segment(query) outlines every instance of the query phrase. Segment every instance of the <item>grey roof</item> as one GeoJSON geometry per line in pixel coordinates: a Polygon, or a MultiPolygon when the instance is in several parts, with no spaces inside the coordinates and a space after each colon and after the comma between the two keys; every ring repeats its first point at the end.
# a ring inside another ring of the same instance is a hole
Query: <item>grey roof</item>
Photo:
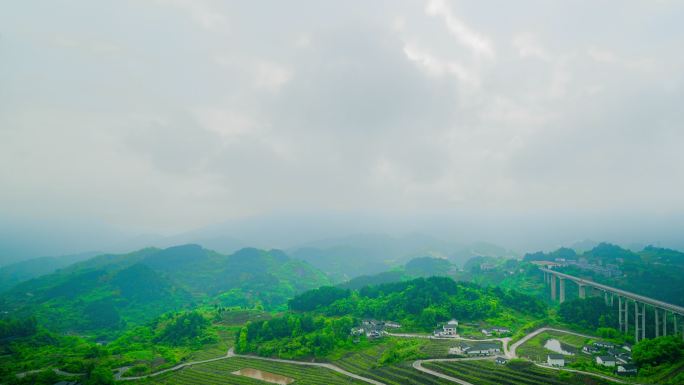
{"type": "Polygon", "coordinates": [[[599,358],[603,361],[615,361],[615,357],[611,356],[600,356],[596,357],[599,358]]]}
{"type": "Polygon", "coordinates": [[[496,349],[500,349],[500,345],[496,343],[489,343],[483,342],[485,343],[479,343],[473,344],[470,348],[474,350],[479,350],[496,349]]]}
{"type": "Polygon", "coordinates": [[[551,359],[556,359],[554,360],[560,359],[564,359],[565,357],[563,355],[559,354],[548,354],[548,358],[551,359]]]}

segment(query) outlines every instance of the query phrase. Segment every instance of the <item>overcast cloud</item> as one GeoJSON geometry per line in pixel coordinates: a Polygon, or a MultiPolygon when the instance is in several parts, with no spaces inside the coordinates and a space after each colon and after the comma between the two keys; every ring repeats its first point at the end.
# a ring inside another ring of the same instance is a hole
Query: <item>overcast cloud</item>
{"type": "Polygon", "coordinates": [[[583,218],[605,217],[617,212],[680,217],[684,211],[684,3],[675,1],[337,1],[256,1],[152,0],[108,1],[3,1],[0,8],[0,210],[8,218],[58,221],[69,218],[158,233],[180,232],[223,221],[283,212],[374,212],[406,215],[481,210],[495,222],[498,213],[533,212],[585,213],[583,218]]]}

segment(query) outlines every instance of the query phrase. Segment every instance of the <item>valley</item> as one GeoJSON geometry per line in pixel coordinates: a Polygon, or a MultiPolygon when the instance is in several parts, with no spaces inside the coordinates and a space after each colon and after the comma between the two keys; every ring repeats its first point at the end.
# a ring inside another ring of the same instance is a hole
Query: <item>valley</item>
{"type": "Polygon", "coordinates": [[[81,383],[236,384],[264,383],[263,378],[295,384],[369,383],[379,385],[458,383],[464,385],[566,383],[570,384],[651,383],[678,384],[684,372],[684,343],[677,328],[669,336],[656,338],[649,328],[649,338],[635,344],[633,333],[619,332],[614,307],[608,306],[603,297],[570,298],[562,303],[553,300],[544,271],[528,260],[495,259],[485,262],[470,262],[461,270],[445,260],[419,257],[386,273],[362,276],[340,284],[311,265],[276,250],[243,249],[229,256],[191,245],[160,249],[146,249],[129,254],[97,256],[21,283],[0,295],[3,306],[0,372],[3,384],[52,384],[63,378],[81,383]],[[611,368],[595,362],[601,354],[627,358],[611,368]],[[616,352],[596,349],[584,354],[581,350],[598,343],[615,346],[616,352]],[[553,355],[561,353],[563,367],[548,366],[553,355]],[[615,368],[640,368],[631,376],[620,375],[615,368]],[[493,276],[504,276],[499,285],[481,285],[493,276]],[[508,281],[521,283],[519,292],[508,281]],[[86,314],[86,319],[69,318],[86,314]]]}

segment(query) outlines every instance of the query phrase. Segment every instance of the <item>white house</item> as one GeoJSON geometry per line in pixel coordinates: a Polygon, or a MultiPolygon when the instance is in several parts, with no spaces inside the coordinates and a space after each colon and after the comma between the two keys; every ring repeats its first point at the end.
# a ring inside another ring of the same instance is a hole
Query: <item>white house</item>
{"type": "Polygon", "coordinates": [[[385,321],[384,325],[388,328],[401,328],[401,326],[399,323],[391,321],[385,321]]]}
{"type": "Polygon", "coordinates": [[[483,334],[488,337],[491,336],[492,336],[492,330],[488,329],[483,329],[481,330],[482,334],[483,334]]]}
{"type": "Polygon", "coordinates": [[[616,365],[616,361],[614,357],[612,356],[597,356],[596,359],[596,363],[603,366],[609,367],[613,367],[616,365]]]}
{"type": "Polygon", "coordinates": [[[446,323],[448,324],[443,325],[443,334],[446,335],[457,335],[458,321],[454,319],[453,319],[446,323]]]}
{"type": "Polygon", "coordinates": [[[509,361],[506,358],[502,357],[497,357],[495,360],[495,364],[502,365],[506,364],[509,361]]]}
{"type": "Polygon", "coordinates": [[[566,366],[565,365],[565,359],[563,355],[559,354],[548,354],[547,357],[547,362],[549,366],[562,367],[566,366]]]}

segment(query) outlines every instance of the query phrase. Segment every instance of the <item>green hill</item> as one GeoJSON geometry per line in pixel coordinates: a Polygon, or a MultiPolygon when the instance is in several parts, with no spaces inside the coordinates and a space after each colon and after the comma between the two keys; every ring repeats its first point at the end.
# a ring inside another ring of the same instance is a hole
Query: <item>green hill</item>
{"type": "Polygon", "coordinates": [[[304,262],[296,260],[277,250],[243,249],[231,255],[224,255],[193,245],[183,245],[162,250],[150,248],[123,255],[101,255],[62,269],[56,272],[21,283],[0,295],[0,304],[7,317],[22,317],[35,316],[41,325],[59,332],[94,333],[106,336],[119,333],[127,326],[145,323],[166,312],[190,308],[201,303],[213,303],[223,306],[263,307],[267,309],[285,308],[286,301],[297,293],[329,283],[325,275],[304,262]]]}

